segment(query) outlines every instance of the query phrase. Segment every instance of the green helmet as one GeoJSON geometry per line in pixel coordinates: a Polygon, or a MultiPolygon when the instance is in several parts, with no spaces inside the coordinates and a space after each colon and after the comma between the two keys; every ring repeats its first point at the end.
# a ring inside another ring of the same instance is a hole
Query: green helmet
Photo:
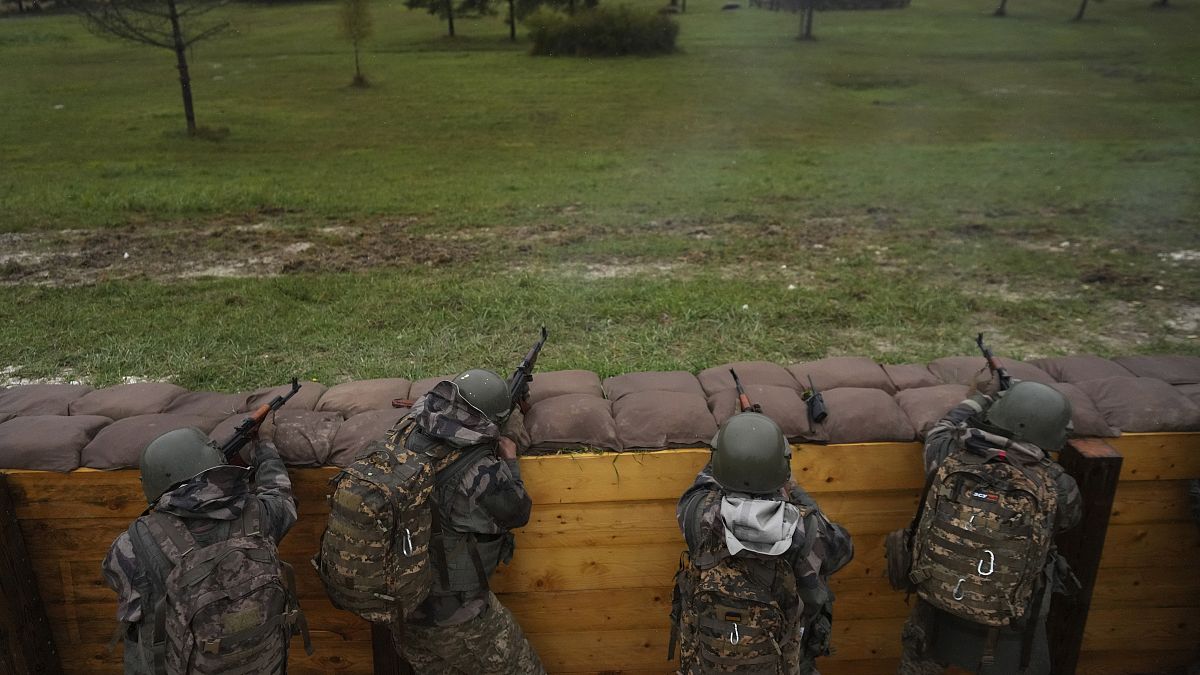
{"type": "Polygon", "coordinates": [[[512,407],[512,403],[507,384],[503,378],[493,371],[481,369],[472,369],[459,374],[452,380],[457,387],[462,397],[491,421],[500,424],[506,419],[512,407]]]}
{"type": "Polygon", "coordinates": [[[741,492],[756,493],[771,493],[784,486],[791,477],[790,461],[791,449],[779,426],[771,419],[760,413],[746,412],[735,415],[727,420],[713,439],[712,469],[713,477],[725,489],[741,492]]]}
{"type": "Polygon", "coordinates": [[[1063,446],[1072,427],[1072,408],[1069,400],[1055,389],[1040,383],[1022,380],[1006,391],[986,412],[984,421],[987,425],[1000,431],[1003,435],[1016,441],[1027,441],[1045,450],[1058,450],[1063,446]]]}
{"type": "Polygon", "coordinates": [[[173,485],[190,478],[212,467],[227,464],[221,452],[205,433],[195,428],[188,427],[167,432],[154,440],[143,450],[140,460],[141,481],[147,501],[152,504],[173,485]]]}

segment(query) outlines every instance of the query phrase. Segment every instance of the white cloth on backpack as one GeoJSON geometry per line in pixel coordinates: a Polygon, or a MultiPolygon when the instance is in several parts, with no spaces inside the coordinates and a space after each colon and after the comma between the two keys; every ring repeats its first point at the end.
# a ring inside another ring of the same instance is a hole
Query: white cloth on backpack
{"type": "Polygon", "coordinates": [[[788,550],[800,521],[800,512],[797,506],[785,501],[757,499],[726,495],[721,501],[721,516],[724,523],[726,545],[732,556],[744,550],[766,555],[780,555],[788,550]]]}

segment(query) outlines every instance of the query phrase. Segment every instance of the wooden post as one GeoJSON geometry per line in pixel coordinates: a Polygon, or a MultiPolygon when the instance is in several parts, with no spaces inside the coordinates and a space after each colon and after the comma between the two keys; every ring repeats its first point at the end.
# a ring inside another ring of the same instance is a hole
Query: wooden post
{"type": "Polygon", "coordinates": [[[38,587],[18,523],[6,475],[0,472],[0,675],[57,675],[63,672],[48,620],[38,591],[38,587]]]}
{"type": "Polygon", "coordinates": [[[398,655],[394,647],[390,630],[378,624],[372,623],[371,629],[373,660],[373,675],[413,675],[413,671],[407,662],[398,655]]]}
{"type": "Polygon", "coordinates": [[[1123,459],[1111,445],[1101,439],[1077,439],[1069,442],[1060,455],[1059,463],[1076,480],[1082,496],[1082,519],[1079,525],[1059,536],[1056,541],[1059,553],[1065,557],[1079,581],[1081,588],[1075,597],[1054,596],[1047,625],[1053,673],[1057,675],[1069,675],[1076,672],[1082,641],[1123,459]]]}

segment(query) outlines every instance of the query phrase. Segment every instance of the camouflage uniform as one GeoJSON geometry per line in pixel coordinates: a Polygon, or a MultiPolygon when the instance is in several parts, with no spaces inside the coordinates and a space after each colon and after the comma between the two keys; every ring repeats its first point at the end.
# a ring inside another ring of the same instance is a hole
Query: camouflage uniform
{"type": "MultiPolygon", "coordinates": [[[[900,675],[931,675],[944,672],[947,666],[952,665],[978,673],[988,630],[987,626],[970,622],[941,611],[919,598],[903,628],[900,675]]],[[[977,394],[959,404],[937,423],[927,436],[924,451],[924,460],[926,476],[936,472],[941,463],[954,451],[963,451],[957,431],[990,404],[990,399],[977,394]]],[[[1073,478],[1064,472],[1059,464],[1051,462],[1050,473],[1054,480],[1053,488],[1057,494],[1057,511],[1055,517],[1055,532],[1061,532],[1077,525],[1082,517],[1081,495],[1073,478]]],[[[1050,605],[1049,596],[1055,585],[1055,579],[1049,578],[1044,586],[1038,624],[1034,631],[1029,668],[1024,672],[1030,675],[1047,675],[1051,667],[1045,625],[1050,605]]],[[[1022,631],[1014,629],[1003,629],[995,649],[995,664],[988,673],[1021,673],[1022,631]]],[[[975,437],[967,435],[966,444],[976,443],[975,437]]],[[[991,451],[989,448],[971,446],[979,451],[991,451]]]]}
{"type": "Polygon", "coordinates": [[[404,623],[392,629],[394,645],[419,675],[537,675],[545,672],[542,665],[514,618],[488,588],[488,579],[497,567],[511,560],[513,545],[512,530],[528,523],[532,502],[522,484],[518,460],[499,459],[494,452],[499,434],[513,439],[520,447],[527,445],[521,414],[515,410],[501,433],[483,417],[478,419],[463,410],[447,409],[443,398],[436,413],[428,415],[424,400],[414,406],[414,428],[409,446],[442,459],[432,502],[441,525],[440,547],[437,534],[430,545],[434,572],[431,594],[404,623]],[[470,433],[469,429],[484,430],[481,434],[470,433]]]}
{"type": "MultiPolygon", "coordinates": [[[[828,577],[848,564],[853,557],[853,544],[848,531],[826,518],[810,495],[790,479],[787,485],[787,501],[814,515],[804,519],[793,535],[792,545],[780,556],[790,564],[794,573],[798,598],[805,606],[781,649],[792,666],[787,675],[819,675],[814,662],[816,657],[827,654],[831,628],[833,594],[828,584],[828,577]]],[[[677,519],[684,535],[693,564],[699,567],[710,567],[729,555],[721,509],[722,497],[726,494],[713,477],[710,464],[701,471],[692,487],[684,493],[677,505],[677,519]]],[[[683,663],[692,662],[687,653],[680,653],[683,663]]],[[[689,648],[681,644],[681,650],[689,648]]]]}
{"type": "MultiPolygon", "coordinates": [[[[251,458],[255,471],[253,486],[247,481],[250,469],[224,465],[212,468],[160,496],[151,508],[156,512],[178,516],[200,544],[210,544],[228,538],[231,522],[239,519],[250,498],[259,499],[261,523],[265,534],[278,544],[297,520],[297,512],[287,471],[276,449],[270,442],[260,441],[254,447],[251,458]]],[[[118,595],[117,618],[124,630],[124,661],[126,675],[157,675],[146,651],[139,648],[140,643],[149,644],[153,629],[153,609],[159,600],[154,589],[163,587],[165,572],[138,557],[130,535],[126,530],[111,545],[102,567],[105,581],[118,595]],[[161,577],[154,581],[152,574],[161,577]]],[[[143,515],[132,525],[150,537],[143,515]]]]}

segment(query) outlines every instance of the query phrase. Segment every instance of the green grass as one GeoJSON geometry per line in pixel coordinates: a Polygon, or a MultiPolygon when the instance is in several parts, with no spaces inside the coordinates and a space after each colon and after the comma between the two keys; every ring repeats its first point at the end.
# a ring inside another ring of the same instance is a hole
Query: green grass
{"type": "MultiPolygon", "coordinates": [[[[23,377],[53,377],[68,371],[102,385],[129,375],[167,377],[191,387],[245,388],[299,374],[331,382],[355,377],[439,375],[478,363],[508,369],[544,321],[552,329],[542,366],[616,371],[703,367],[734,359],[799,360],[833,354],[863,354],[893,363],[970,352],[975,330],[989,331],[998,353],[1016,356],[1166,352],[1200,354],[1200,263],[1163,259],[1171,251],[1200,249],[1200,8],[1149,9],[1142,1],[1091,6],[1087,22],[1070,24],[1073,3],[1018,2],[1001,21],[987,4],[923,0],[902,11],[819,13],[814,44],[794,41],[798,17],[755,10],[721,12],[717,1],[693,2],[681,18],[680,53],[666,57],[586,60],[529,57],[497,18],[463,20],[453,42],[434,18],[389,2],[374,5],[375,33],[364,56],[371,89],[352,89],[353,53],[337,36],[335,3],[230,7],[235,30],[192,54],[199,123],[229,133],[217,141],[186,138],[170,52],[97,39],[66,16],[0,20],[0,215],[0,245],[0,272],[23,263],[3,257],[6,244],[63,253],[61,229],[152,233],[165,242],[196,229],[264,220],[289,238],[337,248],[314,228],[334,223],[400,232],[433,247],[455,239],[469,256],[429,267],[329,268],[271,279],[174,280],[167,269],[138,280],[113,270],[79,287],[6,286],[0,292],[0,366],[19,366],[23,377]]],[[[164,245],[134,255],[161,257],[164,266],[198,255],[259,256],[219,235],[195,250],[164,245]]]]}

